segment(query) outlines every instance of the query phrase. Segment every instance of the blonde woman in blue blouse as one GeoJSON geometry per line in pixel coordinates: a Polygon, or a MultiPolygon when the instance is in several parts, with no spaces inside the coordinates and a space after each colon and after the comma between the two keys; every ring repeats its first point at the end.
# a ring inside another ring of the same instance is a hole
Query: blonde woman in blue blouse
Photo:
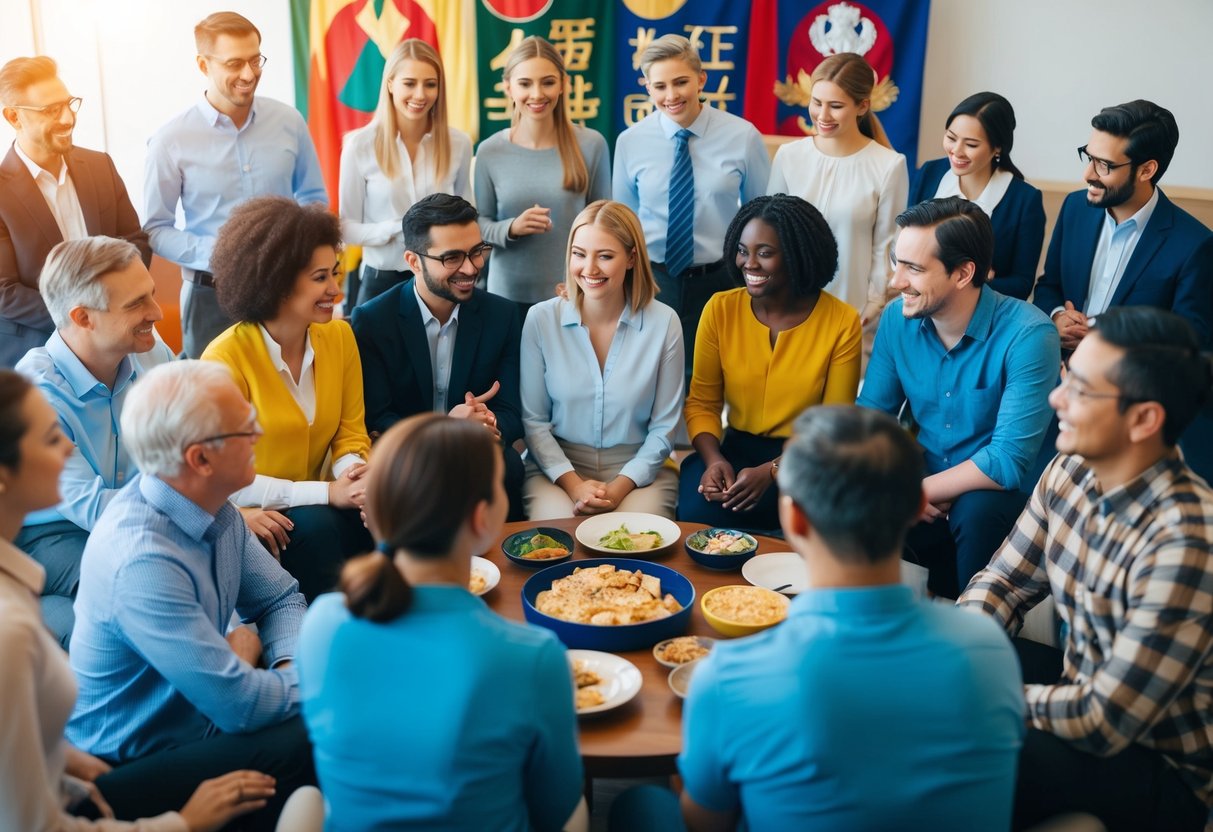
{"type": "Polygon", "coordinates": [[[622,203],[600,200],[591,204],[575,218],[569,238],[565,294],[533,306],[523,327],[521,351],[521,393],[526,441],[530,452],[523,499],[530,520],[602,513],[617,510],[648,512],[672,518],[677,497],[677,476],[666,464],[682,413],[684,350],[680,321],[673,310],[654,299],[657,292],[639,219],[622,203]]]}

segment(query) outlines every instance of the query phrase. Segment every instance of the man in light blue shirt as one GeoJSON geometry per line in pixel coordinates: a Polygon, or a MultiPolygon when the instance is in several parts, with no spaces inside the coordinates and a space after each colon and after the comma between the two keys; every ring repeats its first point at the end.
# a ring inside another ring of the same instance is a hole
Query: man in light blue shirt
{"type": "Polygon", "coordinates": [[[908,555],[931,569],[929,588],[937,595],[955,598],[971,577],[988,563],[1022,510],[1032,483],[1024,481],[1052,414],[1047,398],[1056,381],[1059,348],[1057,332],[1043,313],[1026,302],[1003,296],[984,285],[993,255],[993,233],[989,217],[974,203],[955,197],[922,202],[899,215],[892,287],[902,293],[883,313],[858,404],[897,415],[907,405],[915,420],[929,475],[922,482],[928,503],[907,540],[908,555]]]}
{"type": "MultiPolygon", "coordinates": [[[[779,467],[780,520],[790,546],[804,559],[810,587],[791,602],[785,623],[750,638],[719,642],[694,672],[684,712],[681,810],[690,830],[874,829],[919,830],[1009,830],[1017,762],[1024,731],[1021,678],[1015,653],[1005,633],[965,611],[914,598],[911,588],[900,584],[900,554],[905,534],[924,506],[922,453],[892,416],[847,405],[811,407],[798,420],[779,467]]],[[[621,796],[612,810],[612,829],[679,829],[670,793],[637,791],[621,796]]]]}
{"type": "Polygon", "coordinates": [[[212,338],[232,323],[219,309],[208,268],[217,233],[236,205],[254,196],[275,195],[292,197],[302,204],[327,202],[318,159],[306,125],[298,111],[280,102],[254,96],[266,57],[260,52],[260,32],[247,19],[231,11],[211,14],[195,27],[198,66],[209,82],[203,98],[159,129],[148,142],[143,213],[153,252],[182,266],[183,280],[181,307],[184,353],[196,359],[212,338]],[[184,216],[184,227],[176,227],[178,202],[184,216]]]}
{"type": "Polygon", "coordinates": [[[254,446],[261,433],[255,414],[222,364],[186,361],[163,364],[144,375],[128,395],[121,418],[124,441],[140,473],[113,499],[90,536],[84,552],[70,659],[80,692],[66,732],[71,743],[116,767],[116,771],[177,749],[188,764],[155,766],[155,783],[137,787],[131,777],[120,778],[129,788],[99,785],[109,801],[121,800],[125,816],[150,816],[178,804],[175,796],[203,779],[237,768],[256,768],[278,779],[278,798],[286,799],[285,783],[314,782],[293,660],[305,604],[296,582],[254,537],[228,496],[254,479],[254,446]],[[258,627],[259,637],[244,627],[224,635],[233,614],[258,627]]]}
{"type": "Polygon", "coordinates": [[[173,359],[170,349],[156,337],[154,326],[163,316],[154,296],[155,285],[134,243],[109,237],[87,237],[58,244],[51,252],[41,273],[39,288],[56,328],[45,346],[32,349],[17,363],[17,369],[33,380],[57,412],[65,435],[76,446],[60,478],[61,504],[28,516],[15,544],[45,567],[47,576],[41,601],[45,622],[64,647],[68,645],[74,620],[72,605],[79,579],[81,556],[88,536],[108,503],[137,471],[120,439],[119,420],[125,399],[135,380],[153,367],[173,359]]]}

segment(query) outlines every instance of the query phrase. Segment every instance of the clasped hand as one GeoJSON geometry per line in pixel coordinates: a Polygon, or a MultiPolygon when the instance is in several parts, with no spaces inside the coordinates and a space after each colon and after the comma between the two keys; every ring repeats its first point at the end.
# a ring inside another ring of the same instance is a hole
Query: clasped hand
{"type": "Polygon", "coordinates": [[[489,390],[478,396],[474,396],[470,391],[465,394],[464,402],[450,409],[449,415],[455,418],[466,419],[478,422],[494,433],[496,439],[500,439],[501,435],[497,425],[496,415],[489,409],[485,403],[493,398],[500,391],[500,383],[495,380],[489,390]]]}
{"type": "Polygon", "coordinates": [[[772,483],[769,463],[758,466],[744,468],[735,473],[731,464],[722,459],[707,466],[702,476],[698,491],[710,502],[720,502],[725,509],[736,511],[748,511],[755,507],[772,483]]]}

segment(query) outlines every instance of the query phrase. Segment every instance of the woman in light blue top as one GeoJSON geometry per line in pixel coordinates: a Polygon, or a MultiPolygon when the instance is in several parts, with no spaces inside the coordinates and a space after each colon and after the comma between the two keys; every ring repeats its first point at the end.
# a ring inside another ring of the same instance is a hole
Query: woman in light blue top
{"type": "Polygon", "coordinates": [[[574,221],[568,244],[568,269],[563,294],[533,307],[523,327],[521,351],[521,393],[526,441],[530,452],[523,501],[532,520],[623,510],[653,513],[672,518],[677,496],[677,476],[666,466],[682,411],[684,349],[680,322],[673,310],[654,299],[657,292],[640,224],[635,214],[621,203],[602,200],[589,205],[574,221]]]}
{"type": "Polygon", "coordinates": [[[508,510],[501,450],[490,433],[473,423],[430,412],[403,420],[384,434],[372,451],[365,511],[378,551],[349,562],[342,573],[341,592],[320,597],[305,617],[297,656],[304,715],[314,749],[316,768],[329,811],[328,831],[407,828],[457,830],[560,830],[580,806],[582,767],[578,753],[571,676],[565,650],[551,632],[503,620],[468,592],[471,558],[497,542],[508,510]]]}

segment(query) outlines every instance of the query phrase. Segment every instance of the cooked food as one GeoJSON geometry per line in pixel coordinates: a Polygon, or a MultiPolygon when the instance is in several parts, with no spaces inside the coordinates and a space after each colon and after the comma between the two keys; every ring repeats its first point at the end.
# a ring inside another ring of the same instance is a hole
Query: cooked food
{"type": "Polygon", "coordinates": [[[703,602],[705,609],[721,619],[735,623],[751,625],[768,625],[780,622],[786,617],[789,600],[769,590],[758,587],[746,586],[730,586],[706,595],[703,602]]]}
{"type": "Polygon", "coordinates": [[[740,532],[724,530],[718,530],[712,534],[701,533],[695,534],[690,542],[692,548],[705,554],[713,554],[717,555],[746,553],[755,547],[753,541],[744,534],[740,532]]]}
{"type": "Polygon", "coordinates": [[[617,529],[609,531],[599,539],[599,544],[608,549],[626,551],[639,551],[652,550],[660,547],[664,544],[661,535],[655,531],[630,533],[625,523],[617,529]]]}
{"type": "Polygon", "coordinates": [[[569,554],[569,549],[553,538],[547,535],[538,533],[517,547],[514,556],[526,559],[543,560],[563,557],[569,554]]]}
{"type": "Polygon", "coordinates": [[[590,668],[586,660],[575,660],[572,668],[575,687],[575,709],[580,710],[597,706],[605,702],[604,694],[595,686],[602,684],[603,680],[599,674],[590,668]]]}
{"type": "Polygon", "coordinates": [[[603,680],[596,672],[590,669],[587,662],[583,660],[576,660],[573,666],[574,683],[578,689],[600,684],[603,680]]]}
{"type": "Polygon", "coordinates": [[[604,704],[605,700],[603,693],[597,687],[585,687],[583,688],[578,688],[575,693],[575,710],[582,710],[604,704]]]}
{"type": "Polygon", "coordinates": [[[706,656],[710,651],[710,647],[704,646],[696,636],[685,636],[672,639],[664,644],[657,656],[663,661],[675,664],[684,664],[706,656]]]}
{"type": "Polygon", "coordinates": [[[602,564],[595,567],[577,569],[570,575],[553,581],[551,589],[538,592],[535,603],[536,609],[545,614],[569,622],[599,625],[625,625],[667,617],[681,610],[681,606],[671,594],[663,594],[659,578],[636,571],[618,570],[613,564],[602,564]]]}
{"type": "Polygon", "coordinates": [[[472,571],[469,582],[469,591],[475,595],[479,595],[486,591],[487,585],[487,580],[484,574],[479,571],[472,571]]]}

